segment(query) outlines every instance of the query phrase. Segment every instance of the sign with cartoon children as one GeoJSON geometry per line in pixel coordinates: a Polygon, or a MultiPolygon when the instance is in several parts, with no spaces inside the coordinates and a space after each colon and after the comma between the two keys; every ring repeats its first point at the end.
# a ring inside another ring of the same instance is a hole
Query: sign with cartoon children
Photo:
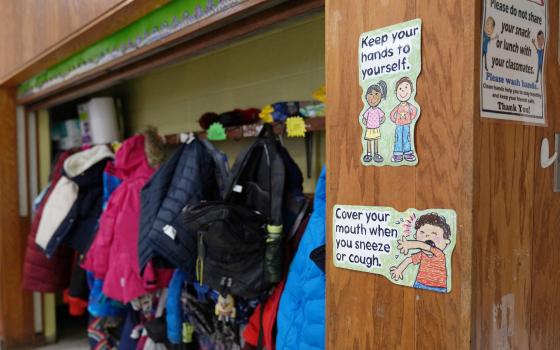
{"type": "Polygon", "coordinates": [[[548,35],[547,0],[485,0],[481,34],[481,61],[480,65],[481,79],[481,113],[482,117],[510,120],[539,125],[546,125],[546,103],[544,67],[546,47],[548,35]]]}
{"type": "Polygon", "coordinates": [[[395,284],[444,293],[450,292],[452,277],[451,260],[457,237],[456,212],[449,209],[433,209],[425,210],[411,209],[401,212],[389,207],[335,205],[333,211],[333,260],[336,267],[372,273],[382,275],[395,284]]]}
{"type": "Polygon", "coordinates": [[[385,166],[416,165],[418,162],[414,139],[415,131],[415,125],[420,115],[420,107],[415,100],[416,90],[416,81],[421,69],[421,19],[410,21],[361,34],[359,41],[359,82],[363,92],[362,99],[364,106],[357,120],[363,129],[361,137],[363,146],[361,155],[362,165],[385,166]]]}

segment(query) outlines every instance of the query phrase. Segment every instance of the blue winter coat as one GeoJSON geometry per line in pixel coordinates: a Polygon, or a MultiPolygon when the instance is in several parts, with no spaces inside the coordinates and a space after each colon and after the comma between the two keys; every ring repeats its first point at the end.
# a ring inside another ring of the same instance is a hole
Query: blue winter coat
{"type": "Polygon", "coordinates": [[[285,288],[281,298],[277,318],[277,327],[276,350],[305,350],[324,349],[325,335],[325,275],[310,258],[310,253],[316,248],[325,243],[325,220],[326,212],[325,169],[323,169],[317,185],[314,203],[314,210],[300,243],[296,254],[291,264],[285,288]]]}
{"type": "Polygon", "coordinates": [[[168,295],[166,305],[166,313],[167,337],[172,344],[180,344],[182,341],[182,327],[184,320],[183,320],[181,300],[181,294],[185,281],[187,281],[187,274],[179,269],[176,269],[170,282],[168,290],[168,295]]]}
{"type": "Polygon", "coordinates": [[[138,246],[140,268],[144,269],[149,260],[157,256],[176,267],[180,268],[194,277],[194,265],[196,257],[196,234],[186,230],[183,220],[182,210],[188,204],[195,204],[202,200],[216,200],[221,198],[220,185],[223,181],[225,162],[222,154],[209,143],[204,143],[196,139],[190,143],[182,145],[169,160],[165,162],[151,178],[142,190],[141,199],[140,236],[138,246]]]}

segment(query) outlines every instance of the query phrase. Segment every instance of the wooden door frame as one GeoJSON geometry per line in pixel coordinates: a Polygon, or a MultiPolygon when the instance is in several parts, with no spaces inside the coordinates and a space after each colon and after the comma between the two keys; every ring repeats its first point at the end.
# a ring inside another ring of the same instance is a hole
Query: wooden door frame
{"type": "Polygon", "coordinates": [[[15,89],[3,87],[0,91],[0,121],[2,125],[0,129],[0,149],[2,153],[0,157],[0,197],[2,201],[0,208],[0,314],[2,321],[2,336],[6,346],[26,345],[32,342],[34,333],[32,308],[33,302],[31,293],[22,290],[23,262],[29,227],[29,217],[20,217],[18,178],[18,158],[16,112],[16,98],[15,89]]]}

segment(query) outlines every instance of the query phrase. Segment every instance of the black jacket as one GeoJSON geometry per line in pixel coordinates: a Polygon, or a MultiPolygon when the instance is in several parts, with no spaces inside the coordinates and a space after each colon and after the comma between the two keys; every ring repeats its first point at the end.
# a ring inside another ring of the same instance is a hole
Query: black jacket
{"type": "Polygon", "coordinates": [[[182,209],[189,204],[195,204],[203,200],[217,200],[221,198],[220,189],[220,183],[224,182],[223,178],[225,170],[225,157],[210,144],[195,140],[188,144],[183,144],[158,170],[144,187],[141,194],[140,234],[138,243],[139,261],[141,272],[152,258],[157,257],[176,267],[183,269],[192,279],[194,275],[194,268],[196,257],[196,233],[188,232],[183,222],[182,209]]]}
{"type": "Polygon", "coordinates": [[[77,199],[73,204],[69,212],[61,224],[54,233],[45,250],[46,256],[51,256],[61,243],[74,249],[80,253],[86,253],[97,227],[97,223],[102,211],[103,179],[103,173],[108,159],[103,159],[95,164],[79,175],[69,178],[79,187],[77,199]]]}

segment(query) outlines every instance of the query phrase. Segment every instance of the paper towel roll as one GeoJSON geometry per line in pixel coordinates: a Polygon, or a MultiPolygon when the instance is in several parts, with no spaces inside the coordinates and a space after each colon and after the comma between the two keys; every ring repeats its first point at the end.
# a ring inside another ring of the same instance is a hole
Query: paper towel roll
{"type": "Polygon", "coordinates": [[[117,115],[113,98],[109,97],[101,97],[99,98],[94,98],[89,101],[89,124],[92,142],[94,144],[105,144],[119,141],[119,130],[117,118],[117,115]]]}

